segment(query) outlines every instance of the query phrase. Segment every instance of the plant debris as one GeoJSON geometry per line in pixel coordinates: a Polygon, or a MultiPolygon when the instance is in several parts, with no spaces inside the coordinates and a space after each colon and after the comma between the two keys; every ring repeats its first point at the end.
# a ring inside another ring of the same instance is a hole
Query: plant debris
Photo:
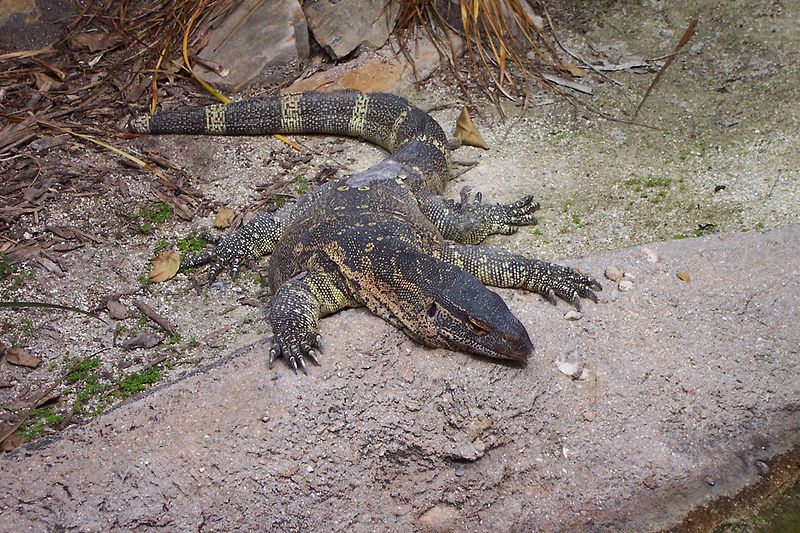
{"type": "Polygon", "coordinates": [[[5,356],[8,363],[13,365],[31,368],[36,368],[41,362],[41,358],[31,355],[26,349],[19,347],[10,347],[5,352],[5,356]]]}

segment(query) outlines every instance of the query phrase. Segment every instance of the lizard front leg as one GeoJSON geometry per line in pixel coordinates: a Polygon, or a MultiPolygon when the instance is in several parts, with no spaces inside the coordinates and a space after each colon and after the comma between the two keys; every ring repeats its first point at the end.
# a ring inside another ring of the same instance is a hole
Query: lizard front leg
{"type": "Polygon", "coordinates": [[[477,192],[471,200],[466,186],[461,192],[460,202],[448,199],[443,199],[430,193],[422,192],[418,194],[418,203],[422,211],[434,224],[446,239],[465,244],[478,244],[490,235],[497,234],[509,235],[515,232],[520,225],[533,225],[537,223],[534,213],[540,206],[530,195],[510,204],[482,204],[482,194],[477,192]]]}
{"type": "Polygon", "coordinates": [[[287,204],[274,212],[261,213],[238,230],[223,237],[214,248],[199,255],[182,262],[181,270],[210,264],[207,277],[211,282],[224,270],[228,270],[232,278],[235,278],[244,262],[249,259],[255,259],[273,252],[285,229],[294,221],[308,212],[314,201],[329,188],[330,183],[300,198],[297,202],[287,204]]]}
{"type": "Polygon", "coordinates": [[[184,270],[210,264],[208,271],[208,278],[211,282],[224,270],[228,270],[232,279],[236,277],[241,267],[247,259],[254,259],[272,253],[278,240],[282,235],[286,224],[275,218],[274,213],[264,213],[259,215],[238,230],[223,237],[214,248],[199,255],[182,262],[180,269],[184,270]]]}
{"type": "Polygon", "coordinates": [[[318,354],[321,350],[322,341],[318,331],[319,318],[348,307],[355,307],[360,305],[350,294],[342,277],[338,273],[312,272],[298,275],[278,287],[272,301],[270,319],[273,331],[273,339],[269,357],[269,367],[281,355],[296,373],[299,367],[307,375],[305,356],[319,366],[318,354]]]}
{"type": "Polygon", "coordinates": [[[601,285],[594,279],[586,276],[569,267],[529,258],[519,254],[496,248],[458,244],[451,242],[444,242],[440,253],[443,261],[456,265],[475,276],[483,283],[491,286],[523,289],[541,294],[550,302],[555,304],[558,297],[581,309],[581,298],[587,298],[597,302],[598,298],[594,291],[602,290],[601,285]]]}

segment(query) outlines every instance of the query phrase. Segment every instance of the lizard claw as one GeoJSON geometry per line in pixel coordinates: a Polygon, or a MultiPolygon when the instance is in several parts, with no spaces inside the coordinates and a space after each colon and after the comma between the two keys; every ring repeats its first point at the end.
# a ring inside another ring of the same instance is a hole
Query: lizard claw
{"type": "Polygon", "coordinates": [[[320,366],[318,355],[321,351],[321,338],[317,333],[312,341],[292,339],[291,333],[284,339],[274,336],[272,345],[269,352],[268,367],[271,369],[274,362],[278,357],[283,357],[292,370],[297,374],[299,369],[308,376],[308,370],[306,362],[306,357],[312,361],[318,366],[320,366]]]}
{"type": "Polygon", "coordinates": [[[598,281],[582,274],[576,270],[565,266],[543,262],[537,262],[533,276],[535,280],[529,288],[545,297],[546,300],[555,305],[560,297],[575,307],[578,311],[582,310],[582,298],[587,298],[596,303],[599,301],[595,291],[601,291],[602,287],[598,281]]]}

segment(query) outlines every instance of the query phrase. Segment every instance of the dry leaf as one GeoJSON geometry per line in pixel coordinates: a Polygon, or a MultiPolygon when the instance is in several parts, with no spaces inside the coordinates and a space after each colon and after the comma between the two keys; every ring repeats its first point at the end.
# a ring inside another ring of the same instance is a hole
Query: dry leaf
{"type": "Polygon", "coordinates": [[[587,72],[583,69],[577,66],[576,64],[567,62],[569,63],[562,63],[562,67],[573,76],[578,77],[582,77],[586,76],[587,72]]]}
{"type": "Polygon", "coordinates": [[[233,210],[225,208],[218,210],[215,219],[213,223],[213,227],[221,229],[225,229],[230,227],[234,221],[235,215],[233,210]]]}
{"type": "Polygon", "coordinates": [[[162,340],[159,336],[152,332],[145,332],[123,342],[122,345],[123,349],[127,350],[140,349],[148,349],[157,346],[162,340]]]}
{"type": "Polygon", "coordinates": [[[175,276],[179,268],[181,261],[179,254],[171,250],[163,250],[152,262],[152,267],[148,276],[150,281],[156,283],[168,280],[175,276]]]}
{"type": "Polygon", "coordinates": [[[26,350],[24,348],[16,347],[7,348],[5,355],[9,364],[31,368],[36,368],[41,362],[40,358],[32,355],[26,350]]]}
{"type": "Polygon", "coordinates": [[[110,299],[105,303],[111,317],[116,320],[123,320],[129,316],[129,312],[127,307],[122,304],[116,299],[110,299]]]}
{"type": "Polygon", "coordinates": [[[691,275],[687,272],[683,271],[679,271],[675,274],[680,280],[687,283],[691,282],[691,275]]]}
{"type": "Polygon", "coordinates": [[[91,52],[106,50],[124,42],[124,37],[119,33],[87,32],[82,32],[71,37],[71,41],[80,47],[87,48],[91,52]]]}
{"type": "Polygon", "coordinates": [[[6,437],[0,444],[0,450],[5,452],[10,451],[20,446],[25,442],[25,438],[15,433],[13,433],[6,437]]]}
{"type": "Polygon", "coordinates": [[[455,131],[455,136],[463,144],[477,147],[485,149],[489,148],[476,129],[472,120],[466,107],[464,107],[457,120],[455,131]]]}
{"type": "Polygon", "coordinates": [[[35,80],[37,89],[41,92],[48,92],[52,88],[58,88],[62,83],[42,72],[35,72],[34,75],[35,80]]]}

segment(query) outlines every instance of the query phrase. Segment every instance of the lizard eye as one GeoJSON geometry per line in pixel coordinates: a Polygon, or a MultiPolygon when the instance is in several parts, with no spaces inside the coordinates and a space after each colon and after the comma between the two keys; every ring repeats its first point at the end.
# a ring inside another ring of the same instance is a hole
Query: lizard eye
{"type": "Polygon", "coordinates": [[[427,315],[431,318],[435,316],[438,310],[437,302],[433,301],[429,306],[427,310],[427,315]]]}
{"type": "Polygon", "coordinates": [[[476,318],[469,316],[467,319],[467,326],[469,330],[478,335],[485,335],[489,333],[490,329],[488,325],[476,318]]]}

